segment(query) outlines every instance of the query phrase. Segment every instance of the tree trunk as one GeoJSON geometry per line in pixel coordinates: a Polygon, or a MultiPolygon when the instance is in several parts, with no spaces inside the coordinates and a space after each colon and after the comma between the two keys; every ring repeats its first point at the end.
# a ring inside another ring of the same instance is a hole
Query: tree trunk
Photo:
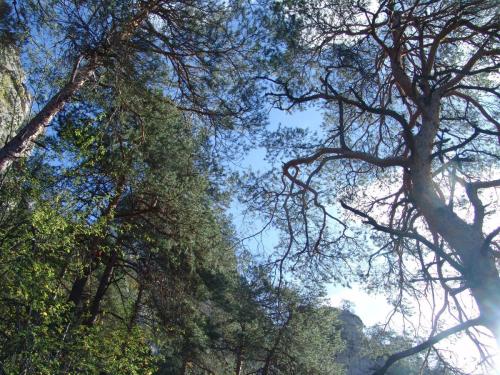
{"type": "Polygon", "coordinates": [[[83,274],[74,281],[68,299],[69,301],[73,302],[77,310],[81,307],[86,286],[89,279],[96,266],[97,259],[95,255],[98,251],[99,246],[96,242],[92,246],[90,255],[89,256],[88,264],[83,268],[83,274]]]}
{"type": "Polygon", "coordinates": [[[59,92],[53,96],[40,112],[34,117],[9,141],[4,146],[0,151],[0,173],[3,173],[15,160],[25,156],[31,148],[36,138],[41,135],[52,120],[62,109],[68,100],[70,100],[74,95],[92,75],[98,65],[97,58],[92,58],[88,63],[76,76],[63,86],[59,92]]]}
{"type": "Polygon", "coordinates": [[[431,162],[431,156],[434,139],[439,125],[439,110],[431,108],[427,115],[423,115],[422,128],[415,140],[415,147],[412,157],[411,171],[412,187],[412,196],[420,212],[425,218],[431,231],[439,234],[457,253],[463,268],[462,274],[477,304],[484,323],[499,341],[500,301],[500,280],[493,255],[489,246],[484,246],[485,238],[481,228],[469,224],[460,218],[445,202],[440,199],[433,186],[431,162]]]}
{"type": "Polygon", "coordinates": [[[237,350],[236,357],[235,371],[235,375],[240,375],[242,371],[243,363],[243,356],[242,349],[240,346],[237,350]]]}
{"type": "Polygon", "coordinates": [[[82,303],[84,290],[92,269],[88,265],[84,270],[83,276],[76,279],[73,284],[68,300],[74,303],[75,307],[79,307],[82,303]]]}
{"type": "Polygon", "coordinates": [[[142,284],[139,285],[138,294],[136,300],[134,304],[133,310],[131,314],[131,316],[129,320],[128,329],[129,333],[133,328],[135,324],[136,324],[139,313],[141,301],[142,300],[143,290],[144,289],[142,284]]]}
{"type": "MultiPolygon", "coordinates": [[[[128,41],[131,37],[153,10],[160,6],[162,0],[152,0],[150,1],[141,2],[137,14],[120,27],[116,27],[107,36],[103,38],[101,45],[93,51],[88,51],[86,56],[87,64],[78,70],[78,61],[76,62],[75,71],[70,79],[29,122],[8,142],[0,150],[0,174],[4,172],[16,159],[26,156],[32,146],[34,141],[43,133],[45,129],[56,115],[62,110],[65,105],[89,79],[103,62],[111,46],[115,47],[124,41],[128,41]]],[[[82,57],[86,54],[82,52],[82,57]]]]}
{"type": "Polygon", "coordinates": [[[118,255],[116,251],[112,251],[109,258],[100,280],[99,285],[91,305],[89,309],[89,316],[85,322],[85,325],[92,326],[96,320],[99,313],[101,302],[104,297],[110,283],[115,265],[118,259],[118,255]]]}

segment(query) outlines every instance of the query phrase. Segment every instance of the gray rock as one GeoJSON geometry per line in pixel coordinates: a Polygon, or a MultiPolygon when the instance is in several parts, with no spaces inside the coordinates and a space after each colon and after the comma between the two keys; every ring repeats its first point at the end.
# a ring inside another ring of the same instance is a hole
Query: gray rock
{"type": "MultiPolygon", "coordinates": [[[[345,366],[345,375],[371,375],[376,370],[384,365],[387,356],[381,356],[380,353],[373,353],[373,342],[369,343],[371,339],[364,332],[364,325],[362,321],[358,316],[347,310],[339,310],[338,316],[340,323],[341,335],[345,346],[343,351],[336,356],[336,360],[345,366]]],[[[395,364],[387,371],[386,375],[411,375],[415,374],[434,375],[443,375],[447,373],[445,368],[437,367],[431,369],[426,366],[422,373],[420,368],[421,362],[412,363],[399,362],[395,364]]],[[[397,348],[399,350],[404,348],[397,348]]]]}
{"type": "Polygon", "coordinates": [[[22,69],[17,48],[12,45],[6,45],[0,42],[0,147],[3,147],[5,143],[13,137],[22,125],[28,114],[30,107],[30,96],[24,84],[25,76],[22,69]]]}
{"type": "Polygon", "coordinates": [[[340,310],[338,317],[341,322],[341,335],[345,345],[344,350],[337,357],[337,361],[345,365],[346,375],[364,375],[371,374],[376,366],[379,366],[381,361],[374,360],[366,355],[366,337],[363,332],[364,325],[361,319],[356,315],[346,310],[340,310]]]}

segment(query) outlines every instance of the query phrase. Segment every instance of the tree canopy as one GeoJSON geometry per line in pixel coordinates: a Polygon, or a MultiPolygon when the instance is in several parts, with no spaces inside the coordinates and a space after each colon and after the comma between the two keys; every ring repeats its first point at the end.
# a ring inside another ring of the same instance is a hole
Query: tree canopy
{"type": "Polygon", "coordinates": [[[499,7],[494,0],[391,0],[369,1],[322,0],[238,1],[198,0],[128,0],[124,1],[22,0],[0,2],[0,53],[8,64],[0,69],[0,135],[0,374],[341,374],[352,370],[344,359],[348,349],[341,310],[327,305],[323,296],[325,283],[356,284],[387,295],[395,311],[391,318],[413,326],[412,333],[373,328],[360,334],[359,353],[375,375],[403,373],[458,374],[463,370],[443,357],[442,341],[462,332],[477,348],[484,371],[491,371],[492,341],[499,342],[500,294],[498,226],[499,150],[499,7]],[[231,203],[235,196],[279,239],[263,260],[247,249],[231,221],[231,203]],[[321,112],[322,127],[276,127],[267,115],[278,112],[321,112]],[[255,165],[257,172],[238,176],[230,165],[256,145],[266,149],[268,162],[255,165]]]}
{"type": "MultiPolygon", "coordinates": [[[[272,220],[285,231],[280,262],[295,265],[305,262],[320,270],[359,281],[394,293],[394,305],[404,313],[409,298],[414,301],[428,297],[433,311],[430,337],[417,350],[427,349],[444,337],[463,330],[483,349],[472,326],[484,325],[498,341],[500,292],[496,213],[497,209],[499,124],[497,120],[498,110],[499,25],[497,3],[487,1],[410,1],[348,2],[332,1],[285,1],[277,3],[274,16],[270,17],[269,26],[275,33],[275,48],[269,61],[276,68],[266,76],[267,95],[276,107],[285,110],[310,106],[325,113],[321,136],[307,138],[292,131],[278,131],[265,141],[273,154],[283,153],[288,159],[281,168],[281,186],[257,188],[277,193],[262,197],[272,201],[272,220]],[[438,333],[442,315],[452,315],[458,325],[438,333]],[[474,307],[465,302],[465,295],[472,295],[474,307]]],[[[388,366],[394,359],[416,353],[411,349],[388,359],[388,366]]]]}

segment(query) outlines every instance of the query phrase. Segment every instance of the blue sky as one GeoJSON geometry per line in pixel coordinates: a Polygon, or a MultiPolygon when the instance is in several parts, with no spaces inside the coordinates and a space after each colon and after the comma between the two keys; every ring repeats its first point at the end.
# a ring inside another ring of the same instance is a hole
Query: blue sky
{"type": "MultiPolygon", "coordinates": [[[[349,288],[329,283],[327,287],[328,298],[333,306],[340,307],[345,299],[353,303],[354,311],[363,321],[367,326],[383,323],[391,311],[391,307],[384,296],[368,294],[358,285],[354,284],[349,288]]],[[[278,234],[272,230],[267,230],[252,237],[252,235],[261,231],[265,223],[255,218],[244,215],[244,207],[237,202],[233,202],[231,209],[233,221],[240,238],[250,237],[243,242],[244,246],[257,256],[270,253],[278,241],[278,234]]],[[[321,125],[323,118],[319,108],[310,108],[303,111],[286,112],[274,109],[269,113],[269,129],[277,129],[280,125],[284,127],[303,128],[313,131],[321,132],[321,125]]],[[[240,172],[251,171],[264,171],[271,166],[264,160],[266,152],[262,147],[253,150],[239,160],[233,162],[233,169],[240,172]]]]}
{"type": "MultiPolygon", "coordinates": [[[[341,307],[346,299],[353,304],[353,310],[362,320],[366,327],[385,324],[392,311],[392,307],[387,301],[386,296],[379,294],[368,293],[364,285],[354,284],[349,288],[331,283],[326,288],[328,301],[332,306],[341,307]]],[[[232,218],[240,239],[249,236],[242,244],[256,256],[270,253],[278,241],[278,233],[274,230],[267,230],[254,236],[250,235],[260,232],[265,223],[254,216],[245,216],[244,211],[245,207],[234,201],[231,207],[232,218]]],[[[269,124],[269,129],[276,129],[280,126],[299,128],[306,128],[312,131],[321,132],[321,124],[323,119],[320,108],[311,108],[303,111],[288,112],[276,110],[270,111],[269,124]]],[[[453,337],[448,340],[444,340],[439,346],[448,350],[449,355],[455,356],[454,362],[467,371],[474,371],[474,365],[477,361],[477,350],[469,339],[462,337],[453,337]]],[[[263,148],[253,150],[247,155],[242,155],[241,159],[233,162],[233,169],[240,172],[251,171],[264,171],[271,166],[264,160],[266,153],[263,148]]],[[[390,327],[401,333],[403,329],[403,321],[396,316],[392,319],[390,327]]],[[[424,311],[424,319],[430,319],[425,317],[430,311],[424,311]]],[[[494,375],[500,375],[500,368],[494,375]]],[[[496,345],[493,341],[490,345],[496,345]]]]}

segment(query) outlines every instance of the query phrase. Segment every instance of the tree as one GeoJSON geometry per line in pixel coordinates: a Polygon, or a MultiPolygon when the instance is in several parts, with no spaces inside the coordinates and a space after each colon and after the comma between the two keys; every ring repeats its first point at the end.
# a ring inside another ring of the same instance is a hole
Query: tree
{"type": "Polygon", "coordinates": [[[3,291],[0,295],[1,322],[0,361],[7,373],[151,373],[168,360],[166,353],[172,351],[180,362],[188,354],[183,348],[191,350],[204,343],[205,316],[200,310],[200,302],[209,298],[209,278],[235,270],[235,260],[230,239],[231,232],[220,211],[217,190],[208,182],[206,172],[200,168],[201,147],[206,141],[206,135],[200,131],[156,90],[148,87],[149,73],[129,69],[126,74],[107,74],[100,80],[108,88],[102,91],[82,90],[76,103],[63,109],[55,118],[51,134],[39,140],[39,147],[25,164],[11,169],[2,176],[0,229],[3,291]]]}
{"type": "Polygon", "coordinates": [[[203,365],[198,368],[210,369],[213,374],[225,373],[238,375],[251,374],[271,375],[276,374],[343,374],[342,366],[336,362],[336,356],[343,348],[338,325],[337,310],[323,305],[322,299],[308,291],[306,295],[290,285],[278,288],[271,282],[268,268],[251,266],[241,274],[226,280],[225,289],[217,288],[218,296],[212,299],[209,308],[209,312],[212,340],[209,346],[210,351],[199,359],[203,365]]]}
{"type": "Polygon", "coordinates": [[[209,343],[207,328],[210,318],[203,309],[217,285],[211,285],[212,280],[237,271],[230,228],[222,212],[225,196],[210,179],[214,161],[207,156],[213,132],[247,118],[252,123],[247,106],[255,98],[250,91],[241,96],[238,90],[247,87],[240,49],[245,33],[235,32],[236,3],[204,1],[169,2],[163,1],[86,2],[66,1],[15,1],[10,19],[24,32],[18,41],[28,78],[27,84],[35,100],[33,108],[40,109],[1,150],[0,255],[2,272],[0,358],[1,372],[24,373],[187,373],[189,365],[203,354],[209,343]]]}
{"type": "Polygon", "coordinates": [[[250,123],[254,122],[247,115],[255,110],[255,96],[250,94],[251,81],[246,80],[240,50],[249,30],[241,28],[235,32],[234,27],[238,13],[238,4],[214,1],[172,1],[151,0],[112,2],[92,1],[88,2],[60,0],[39,2],[25,1],[14,2],[15,13],[11,15],[25,28],[24,44],[32,58],[30,63],[33,73],[28,79],[38,95],[34,98],[39,109],[14,136],[0,150],[0,172],[4,172],[14,161],[25,156],[45,129],[62,109],[73,101],[82,87],[91,85],[98,90],[103,74],[111,69],[127,70],[127,65],[132,61],[153,70],[152,60],[164,67],[158,71],[155,84],[163,89],[166,96],[176,100],[176,105],[208,118],[212,124],[227,125],[239,118],[245,118],[250,123]],[[57,68],[40,66],[40,61],[48,61],[57,68]]]}
{"type": "MultiPolygon", "coordinates": [[[[273,68],[265,78],[268,96],[277,108],[289,110],[314,106],[325,112],[324,137],[306,142],[303,134],[278,132],[275,141],[265,140],[273,154],[284,150],[289,160],[282,165],[282,185],[276,191],[266,186],[261,200],[274,201],[269,217],[287,234],[281,244],[281,260],[296,268],[299,262],[307,262],[341,279],[346,269],[352,275],[352,259],[366,263],[358,269],[358,280],[393,293],[395,305],[404,311],[406,296],[416,300],[429,297],[433,315],[429,339],[418,346],[389,358],[388,363],[432,346],[445,337],[463,330],[477,343],[475,326],[486,326],[498,340],[499,334],[500,290],[498,241],[494,240],[500,231],[493,221],[498,203],[498,149],[500,133],[498,98],[499,38],[498,7],[494,1],[418,1],[390,0],[381,2],[328,0],[324,1],[281,1],[275,3],[274,14],[268,20],[274,33],[276,47],[268,60],[273,68]],[[447,310],[459,324],[441,332],[438,323],[447,310]],[[470,294],[477,308],[469,308],[461,297],[470,294]]],[[[378,374],[385,373],[386,365],[378,374]]]]}

